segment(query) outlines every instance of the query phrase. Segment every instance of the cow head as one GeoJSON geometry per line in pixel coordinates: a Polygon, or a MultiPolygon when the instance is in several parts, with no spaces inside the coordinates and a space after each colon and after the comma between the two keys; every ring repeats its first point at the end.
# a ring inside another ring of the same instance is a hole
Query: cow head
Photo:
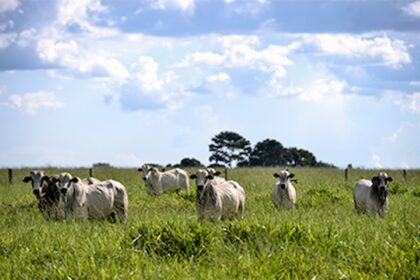
{"type": "Polygon", "coordinates": [[[40,197],[43,185],[43,183],[42,179],[44,176],[44,172],[42,171],[31,171],[29,176],[24,177],[23,182],[27,183],[30,182],[31,182],[32,186],[32,191],[35,196],[39,199],[40,197]]]}
{"type": "Polygon", "coordinates": [[[220,175],[220,172],[213,170],[215,169],[210,170],[206,169],[207,170],[201,169],[194,174],[190,175],[190,179],[196,180],[197,191],[201,191],[203,190],[206,183],[210,180],[214,179],[214,177],[220,175]]]}
{"type": "Polygon", "coordinates": [[[387,187],[388,183],[393,181],[392,177],[388,176],[387,173],[383,172],[380,172],[378,175],[373,177],[372,180],[372,186],[374,191],[377,195],[380,200],[380,201],[384,202],[387,196],[387,187]]]}
{"type": "Polygon", "coordinates": [[[278,173],[274,173],[273,175],[274,177],[279,179],[278,183],[276,184],[283,190],[287,188],[289,180],[290,179],[294,177],[294,174],[286,170],[283,170],[278,173]]]}
{"type": "Polygon", "coordinates": [[[81,180],[77,177],[74,177],[70,174],[66,172],[60,174],[59,175],[52,178],[52,181],[57,184],[58,188],[63,195],[65,195],[70,187],[72,183],[76,183],[80,181],[81,180]]]}
{"type": "Polygon", "coordinates": [[[146,165],[144,165],[136,170],[138,170],[138,171],[143,173],[143,181],[146,181],[147,180],[147,176],[150,170],[151,170],[150,166],[146,165]]]}

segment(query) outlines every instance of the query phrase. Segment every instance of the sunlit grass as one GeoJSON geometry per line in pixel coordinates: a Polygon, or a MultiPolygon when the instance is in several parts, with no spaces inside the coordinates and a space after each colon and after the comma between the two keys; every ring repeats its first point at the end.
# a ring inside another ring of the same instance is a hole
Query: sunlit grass
{"type": "MultiPolygon", "coordinates": [[[[157,197],[148,196],[139,174],[135,169],[110,169],[94,169],[94,176],[103,179],[112,178],[120,181],[127,187],[129,195],[129,218],[127,224],[111,224],[107,222],[89,221],[81,223],[45,221],[39,213],[29,185],[20,182],[29,170],[15,170],[15,183],[11,186],[7,184],[7,170],[0,170],[0,278],[27,279],[87,278],[102,279],[218,279],[246,278],[257,279],[296,278],[340,279],[380,278],[419,279],[420,241],[420,171],[409,171],[407,181],[403,180],[401,172],[396,170],[386,171],[395,178],[390,188],[390,208],[386,217],[382,219],[357,214],[354,210],[351,191],[354,181],[362,177],[370,178],[378,171],[370,170],[351,170],[348,183],[344,181],[343,171],[334,169],[291,169],[298,180],[296,186],[298,197],[295,211],[279,211],[273,207],[270,196],[275,180],[271,174],[277,169],[265,168],[241,169],[229,170],[228,176],[241,184],[246,192],[245,218],[239,221],[215,223],[197,221],[194,198],[194,183],[189,193],[167,194],[157,197]]],[[[85,169],[67,170],[76,176],[86,177],[89,171],[85,169]]],[[[46,169],[47,175],[62,171],[57,169],[46,169]]]]}

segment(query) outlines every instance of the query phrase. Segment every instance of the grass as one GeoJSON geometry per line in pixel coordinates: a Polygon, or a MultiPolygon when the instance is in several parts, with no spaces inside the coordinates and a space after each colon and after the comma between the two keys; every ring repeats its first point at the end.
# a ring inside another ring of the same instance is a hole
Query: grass
{"type": "MultiPolygon", "coordinates": [[[[293,211],[279,211],[273,207],[270,196],[275,179],[271,176],[275,169],[269,168],[237,169],[229,170],[229,178],[236,180],[244,187],[246,194],[245,218],[239,221],[215,223],[197,221],[194,187],[192,182],[190,192],[152,197],[147,194],[139,173],[134,169],[105,169],[96,169],[93,174],[100,179],[112,178],[122,182],[127,188],[129,195],[129,218],[126,224],[91,221],[81,223],[69,222],[48,222],[42,218],[37,208],[29,185],[22,183],[21,179],[28,173],[28,169],[14,170],[15,184],[7,185],[7,170],[0,170],[0,279],[151,279],[276,279],[280,278],[303,279],[352,279],[375,278],[420,279],[420,170],[409,170],[407,180],[403,180],[401,171],[395,170],[386,171],[394,178],[389,190],[390,209],[385,218],[381,219],[358,214],[354,211],[351,191],[353,183],[361,177],[371,178],[377,170],[350,170],[348,184],[344,180],[343,171],[334,169],[292,169],[299,181],[296,185],[298,195],[297,208],[293,211]]],[[[84,177],[88,175],[87,168],[66,170],[77,176],[84,177]]],[[[63,171],[55,168],[45,169],[47,174],[53,174],[63,171]]]]}

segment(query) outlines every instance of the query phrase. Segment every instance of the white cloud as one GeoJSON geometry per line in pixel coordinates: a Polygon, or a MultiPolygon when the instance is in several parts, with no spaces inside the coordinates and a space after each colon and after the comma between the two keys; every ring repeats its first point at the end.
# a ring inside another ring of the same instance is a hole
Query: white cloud
{"type": "Polygon", "coordinates": [[[67,25],[76,24],[83,28],[90,29],[91,25],[88,20],[88,16],[89,12],[102,12],[107,9],[102,5],[100,0],[60,0],[58,7],[58,17],[57,19],[60,24],[64,26],[67,25]]]}
{"type": "Polygon", "coordinates": [[[190,54],[186,57],[185,62],[181,63],[182,65],[180,66],[188,66],[192,64],[202,64],[210,66],[216,66],[221,65],[224,59],[222,55],[211,52],[195,52],[191,54],[190,54]]]}
{"type": "Polygon", "coordinates": [[[226,73],[222,72],[214,75],[212,75],[206,78],[207,82],[211,83],[220,82],[224,82],[230,80],[230,76],[226,73]]]}
{"type": "Polygon", "coordinates": [[[0,14],[5,12],[12,11],[16,10],[20,5],[20,2],[17,0],[1,0],[0,3],[0,14]]]}
{"type": "Polygon", "coordinates": [[[370,37],[356,36],[344,34],[333,35],[331,34],[320,34],[318,35],[304,35],[304,42],[315,45],[320,50],[327,54],[336,55],[341,55],[352,58],[379,60],[380,63],[390,67],[397,68],[404,64],[411,63],[411,58],[408,52],[408,47],[403,40],[392,40],[386,36],[378,37],[370,37]]]}
{"type": "Polygon", "coordinates": [[[45,109],[57,109],[63,107],[64,105],[56,96],[53,92],[38,91],[40,92],[27,93],[20,95],[12,95],[9,97],[9,101],[12,106],[28,114],[35,114],[38,110],[45,109]]]}
{"type": "Polygon", "coordinates": [[[352,90],[350,89],[345,81],[333,79],[319,79],[306,86],[284,86],[279,84],[274,80],[272,80],[271,87],[271,96],[287,97],[296,97],[301,100],[307,102],[331,102],[336,98],[342,96],[346,91],[351,92],[352,90]]]}
{"type": "Polygon", "coordinates": [[[417,92],[409,96],[409,107],[413,112],[420,113],[420,92],[417,92]]]}
{"type": "Polygon", "coordinates": [[[287,71],[286,71],[285,67],[292,64],[292,62],[288,57],[289,54],[300,47],[300,43],[295,42],[285,46],[273,45],[269,45],[268,47],[258,50],[259,38],[256,36],[221,36],[214,39],[220,45],[221,49],[220,53],[210,52],[195,52],[186,56],[185,60],[179,65],[184,67],[193,66],[197,64],[201,64],[209,66],[222,66],[230,68],[243,68],[254,69],[273,74],[275,78],[280,78],[285,76],[287,71]]]}
{"type": "Polygon", "coordinates": [[[383,166],[381,162],[381,159],[379,155],[375,153],[373,153],[371,157],[371,159],[373,163],[374,168],[382,168],[383,166]]]}
{"type": "Polygon", "coordinates": [[[10,45],[16,41],[17,37],[18,37],[16,33],[0,33],[0,49],[6,48],[10,46],[10,45]]]}
{"type": "Polygon", "coordinates": [[[163,80],[159,79],[158,75],[159,65],[154,59],[153,57],[147,56],[140,56],[137,60],[131,67],[135,80],[142,90],[146,92],[157,91],[162,90],[164,84],[163,80]]]}
{"type": "Polygon", "coordinates": [[[411,16],[416,17],[420,17],[420,1],[414,1],[402,8],[404,12],[411,16]]]}
{"type": "Polygon", "coordinates": [[[44,61],[50,63],[55,63],[74,73],[79,75],[104,77],[127,78],[129,74],[126,68],[117,59],[100,54],[100,50],[95,53],[87,51],[83,51],[79,46],[77,42],[73,40],[62,41],[53,39],[40,39],[37,44],[37,48],[40,58],[44,61]]]}
{"type": "Polygon", "coordinates": [[[31,29],[27,29],[19,33],[19,38],[17,44],[18,46],[22,47],[26,47],[33,43],[36,39],[37,30],[34,28],[29,28],[31,29]]]}
{"type": "Polygon", "coordinates": [[[404,130],[404,126],[400,126],[397,130],[393,132],[391,136],[390,135],[389,140],[391,143],[395,143],[396,142],[403,131],[404,130]]]}
{"type": "Polygon", "coordinates": [[[154,9],[164,10],[169,9],[180,10],[186,12],[192,13],[194,11],[195,5],[195,0],[150,0],[151,2],[151,7],[154,9]]]}

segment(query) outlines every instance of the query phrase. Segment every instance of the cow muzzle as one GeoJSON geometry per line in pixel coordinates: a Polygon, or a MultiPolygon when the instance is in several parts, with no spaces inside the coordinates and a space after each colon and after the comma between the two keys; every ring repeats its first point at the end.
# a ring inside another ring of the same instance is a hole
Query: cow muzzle
{"type": "Polygon", "coordinates": [[[40,198],[40,190],[39,189],[35,189],[34,191],[33,189],[33,194],[38,198],[40,198]]]}
{"type": "Polygon", "coordinates": [[[67,189],[66,188],[62,188],[61,190],[60,188],[60,192],[65,195],[67,193],[67,189]]]}
{"type": "Polygon", "coordinates": [[[286,187],[286,185],[284,184],[280,184],[280,188],[284,190],[286,187]]]}

